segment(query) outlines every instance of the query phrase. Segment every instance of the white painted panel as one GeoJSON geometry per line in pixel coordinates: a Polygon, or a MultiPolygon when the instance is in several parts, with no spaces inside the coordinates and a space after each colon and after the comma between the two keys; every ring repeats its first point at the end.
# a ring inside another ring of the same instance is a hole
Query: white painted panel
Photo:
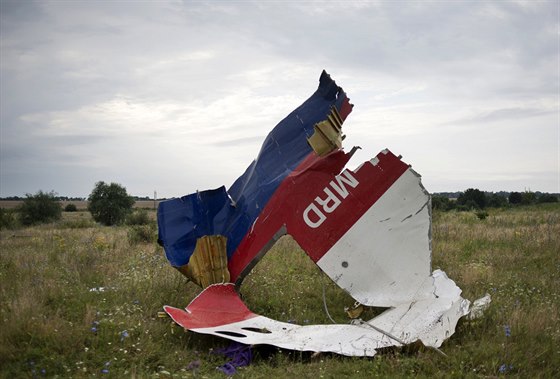
{"type": "Polygon", "coordinates": [[[377,348],[400,345],[395,341],[368,326],[347,324],[317,325],[301,326],[277,321],[263,316],[260,316],[247,320],[217,327],[208,328],[191,329],[195,332],[220,336],[246,344],[269,344],[283,348],[302,351],[329,352],[350,356],[375,356],[377,348]],[[254,331],[258,329],[269,331],[270,333],[254,331]]]}
{"type": "Polygon", "coordinates": [[[209,328],[191,328],[195,332],[219,336],[247,344],[268,344],[288,349],[303,351],[328,352],[351,356],[374,356],[377,349],[392,346],[399,346],[403,343],[408,344],[420,340],[427,346],[438,347],[455,331],[456,324],[461,317],[468,313],[469,301],[460,297],[461,290],[441,271],[437,270],[422,284],[422,292],[427,294],[426,298],[407,301],[387,311],[366,323],[303,326],[277,321],[260,315],[246,320],[209,328]]]}
{"type": "Polygon", "coordinates": [[[319,267],[341,287],[362,304],[376,306],[393,306],[426,295],[418,292],[424,280],[430,276],[431,253],[430,230],[431,215],[429,196],[420,183],[420,177],[409,168],[385,193],[317,263],[319,267]]]}
{"type": "Polygon", "coordinates": [[[397,337],[407,344],[419,339],[427,346],[439,347],[443,341],[454,333],[456,324],[460,318],[468,313],[470,302],[462,298],[460,289],[443,271],[437,270],[422,284],[423,292],[430,294],[426,297],[418,299],[401,304],[368,321],[373,325],[397,337]]]}

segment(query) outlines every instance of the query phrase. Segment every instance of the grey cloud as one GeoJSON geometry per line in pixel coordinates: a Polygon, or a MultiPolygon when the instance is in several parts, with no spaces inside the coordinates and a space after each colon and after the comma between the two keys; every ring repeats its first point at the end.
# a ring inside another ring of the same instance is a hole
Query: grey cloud
{"type": "MultiPolygon", "coordinates": [[[[496,2],[385,2],[201,2],[197,1],[169,2],[93,2],[87,1],[58,2],[2,1],[0,15],[1,76],[0,103],[2,182],[6,182],[6,172],[19,172],[9,177],[11,182],[26,178],[22,183],[42,183],[46,176],[16,157],[25,152],[42,163],[41,171],[56,170],[61,183],[72,188],[72,181],[63,179],[61,161],[69,157],[57,153],[57,149],[85,154],[83,170],[91,169],[88,162],[98,154],[114,154],[114,167],[108,171],[97,169],[97,175],[121,173],[129,179],[118,158],[130,152],[125,137],[113,141],[91,132],[100,120],[87,118],[88,125],[80,125],[77,110],[123,98],[131,98],[142,104],[185,104],[185,110],[173,108],[161,120],[166,126],[185,117],[184,134],[169,136],[165,126],[143,133],[154,138],[143,140],[141,148],[153,146],[155,138],[161,149],[165,140],[179,141],[218,126],[232,138],[215,141],[210,147],[221,147],[226,155],[235,146],[257,145],[263,138],[246,136],[266,132],[279,121],[266,113],[254,116],[258,102],[247,108],[235,104],[225,113],[219,99],[231,99],[242,88],[249,88],[247,99],[283,95],[298,99],[293,106],[299,105],[314,88],[321,69],[326,68],[358,103],[349,123],[361,112],[392,128],[419,129],[416,116],[425,118],[423,125],[430,124],[430,112],[441,114],[434,123],[447,119],[467,125],[507,120],[512,122],[545,115],[552,119],[552,110],[534,104],[556,104],[558,89],[558,34],[557,3],[552,1],[531,2],[526,6],[504,1],[496,2]],[[54,114],[63,110],[72,128],[62,137],[42,139],[37,137],[43,125],[38,121],[33,130],[26,128],[25,114],[54,114]],[[408,86],[421,84],[422,90],[410,94],[399,93],[382,102],[383,95],[408,86]],[[192,108],[212,109],[212,116],[198,111],[195,125],[188,122],[192,108]],[[381,104],[392,107],[392,117],[370,111],[381,104]],[[431,104],[429,111],[416,106],[414,115],[407,118],[408,106],[421,103],[431,104]],[[240,120],[251,125],[269,125],[261,129],[234,129],[240,120]],[[205,121],[220,112],[227,121],[215,126],[205,121]],[[460,110],[467,110],[475,116],[465,120],[460,110]],[[262,76],[243,75],[261,70],[262,76]],[[382,90],[378,88],[379,81],[385,82],[382,90]],[[360,91],[351,91],[354,84],[360,91]]],[[[238,166],[240,173],[249,162],[231,162],[231,167],[238,166]]],[[[163,162],[176,172],[177,158],[170,154],[176,161],[163,162]]],[[[113,129],[122,126],[122,120],[109,120],[113,129]]],[[[135,137],[140,132],[125,124],[135,137]]],[[[399,146],[406,146],[407,141],[400,139],[399,146]]],[[[213,181],[200,173],[201,180],[213,181]]],[[[107,130],[107,125],[99,125],[99,130],[107,130]]],[[[190,159],[186,150],[184,160],[190,159]]]]}
{"type": "Polygon", "coordinates": [[[485,123],[499,121],[516,120],[547,115],[557,114],[558,110],[554,111],[554,110],[534,108],[523,108],[517,107],[515,108],[508,108],[498,109],[460,120],[452,122],[452,124],[468,124],[485,123]]]}
{"type": "Polygon", "coordinates": [[[245,145],[251,144],[251,145],[255,144],[259,144],[263,142],[265,137],[263,136],[256,136],[254,137],[250,137],[234,139],[215,141],[212,145],[220,147],[240,146],[245,145]]]}

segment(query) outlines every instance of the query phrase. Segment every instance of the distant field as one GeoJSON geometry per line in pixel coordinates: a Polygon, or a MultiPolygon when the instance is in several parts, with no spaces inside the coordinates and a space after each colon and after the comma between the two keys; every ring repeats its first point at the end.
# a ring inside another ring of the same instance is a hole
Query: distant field
{"type": "MultiPolygon", "coordinates": [[[[158,200],[154,206],[154,200],[141,200],[135,202],[134,207],[139,208],[156,209],[160,201],[158,200]]],[[[0,208],[9,209],[17,208],[16,207],[23,202],[19,200],[0,200],[0,208]]],[[[88,201],[60,201],[63,208],[68,204],[74,204],[79,210],[83,210],[87,209],[88,201]]]]}
{"type": "MultiPolygon", "coordinates": [[[[164,304],[183,308],[200,292],[200,288],[189,282],[167,263],[163,250],[156,242],[155,220],[143,230],[125,226],[103,227],[93,222],[88,211],[63,213],[63,219],[56,223],[0,232],[0,378],[50,377],[71,378],[226,378],[217,368],[229,360],[212,352],[231,343],[227,340],[184,331],[169,319],[157,317],[164,304]]],[[[473,300],[488,292],[494,300],[481,319],[461,321],[454,334],[441,347],[446,357],[420,345],[388,349],[373,358],[344,357],[334,354],[301,353],[263,346],[252,347],[253,359],[251,365],[240,369],[234,378],[493,378],[507,376],[523,378],[560,378],[560,204],[543,204],[534,206],[488,210],[489,216],[482,221],[472,212],[434,212],[432,269],[443,269],[463,290],[463,297],[473,300]]],[[[326,293],[326,303],[333,318],[341,323],[349,322],[343,309],[355,302],[320,271],[291,238],[283,237],[247,277],[239,290],[249,308],[258,314],[303,325],[330,323],[323,307],[323,286],[326,293]]],[[[373,309],[367,311],[365,318],[374,313],[373,309]]]]}

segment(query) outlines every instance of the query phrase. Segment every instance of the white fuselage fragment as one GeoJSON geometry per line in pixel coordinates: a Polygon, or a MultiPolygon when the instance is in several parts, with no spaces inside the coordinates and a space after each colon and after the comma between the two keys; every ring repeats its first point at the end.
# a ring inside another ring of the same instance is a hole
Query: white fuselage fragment
{"type": "Polygon", "coordinates": [[[389,307],[407,301],[426,297],[427,293],[421,293],[423,283],[430,275],[430,230],[431,226],[430,213],[430,198],[420,185],[420,177],[409,168],[389,189],[338,241],[316,264],[341,287],[362,304],[372,306],[389,307]]]}
{"type": "Polygon", "coordinates": [[[461,297],[461,289],[441,270],[431,271],[431,205],[430,196],[421,184],[420,176],[408,166],[380,165],[380,159],[399,160],[384,150],[379,156],[359,166],[383,178],[392,177],[383,193],[374,198],[373,191],[362,191],[369,176],[347,170],[326,180],[305,204],[302,213],[296,212],[305,232],[324,233],[326,237],[351,214],[354,206],[365,204],[346,229],[314,259],[320,268],[334,281],[357,301],[367,306],[388,307],[386,311],[371,320],[347,324],[315,325],[301,326],[278,321],[252,313],[240,299],[232,284],[216,284],[207,288],[184,310],[166,306],[167,313],[179,324],[192,331],[219,336],[247,344],[269,344],[284,348],[303,351],[330,352],[351,356],[374,356],[378,349],[421,341],[424,345],[437,348],[454,333],[458,320],[469,312],[470,302],[461,297]],[[391,167],[399,173],[391,177],[391,167]]]}

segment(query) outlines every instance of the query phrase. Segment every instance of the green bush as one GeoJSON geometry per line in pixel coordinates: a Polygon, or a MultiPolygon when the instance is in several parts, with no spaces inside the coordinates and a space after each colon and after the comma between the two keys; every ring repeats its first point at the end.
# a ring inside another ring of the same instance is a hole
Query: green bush
{"type": "Polygon", "coordinates": [[[488,207],[499,208],[507,207],[508,205],[508,199],[507,197],[496,194],[492,194],[487,197],[488,202],[488,207]]]}
{"type": "Polygon", "coordinates": [[[56,199],[56,194],[52,191],[48,193],[40,191],[36,195],[26,194],[26,198],[18,208],[19,215],[21,223],[26,226],[43,223],[46,223],[59,220],[62,214],[62,209],[60,204],[56,199]]]}
{"type": "Polygon", "coordinates": [[[539,197],[538,198],[538,203],[554,203],[558,202],[558,198],[556,195],[550,194],[543,194],[539,197]]]}
{"type": "Polygon", "coordinates": [[[521,203],[523,199],[523,195],[521,193],[517,192],[511,192],[508,197],[508,200],[510,204],[519,204],[521,203]]]}
{"type": "Polygon", "coordinates": [[[17,220],[14,214],[14,211],[5,209],[4,208],[0,208],[0,230],[3,229],[13,229],[17,228],[18,224],[17,220]]]}
{"type": "Polygon", "coordinates": [[[151,221],[147,210],[143,209],[138,209],[130,213],[126,219],[126,224],[129,225],[146,225],[150,223],[151,221]]]}
{"type": "Polygon", "coordinates": [[[479,220],[484,220],[488,217],[489,213],[485,211],[480,210],[480,211],[475,212],[475,214],[479,220]]]}
{"type": "Polygon", "coordinates": [[[432,201],[432,209],[444,211],[452,210],[455,206],[454,202],[452,201],[447,197],[439,195],[433,195],[431,199],[432,201]]]}
{"type": "Polygon", "coordinates": [[[129,228],[127,234],[129,244],[134,245],[140,243],[152,243],[156,241],[157,237],[157,233],[155,228],[153,224],[147,225],[134,225],[129,228]]]}
{"type": "Polygon", "coordinates": [[[537,200],[536,195],[534,192],[528,191],[524,191],[526,192],[522,193],[522,199],[521,204],[526,205],[528,205],[535,204],[537,200]]]}
{"type": "Polygon", "coordinates": [[[77,210],[77,208],[75,204],[67,204],[64,209],[65,212],[76,212],[77,210]]]}
{"type": "Polygon", "coordinates": [[[126,188],[116,183],[107,184],[100,180],[95,186],[88,198],[88,208],[94,220],[108,226],[113,225],[122,224],[125,220],[127,216],[131,212],[134,201],[132,197],[128,195],[126,188]]]}
{"type": "Polygon", "coordinates": [[[465,206],[470,209],[485,209],[487,201],[485,193],[477,189],[469,188],[465,192],[460,194],[457,200],[457,205],[461,206],[465,206]]]}

